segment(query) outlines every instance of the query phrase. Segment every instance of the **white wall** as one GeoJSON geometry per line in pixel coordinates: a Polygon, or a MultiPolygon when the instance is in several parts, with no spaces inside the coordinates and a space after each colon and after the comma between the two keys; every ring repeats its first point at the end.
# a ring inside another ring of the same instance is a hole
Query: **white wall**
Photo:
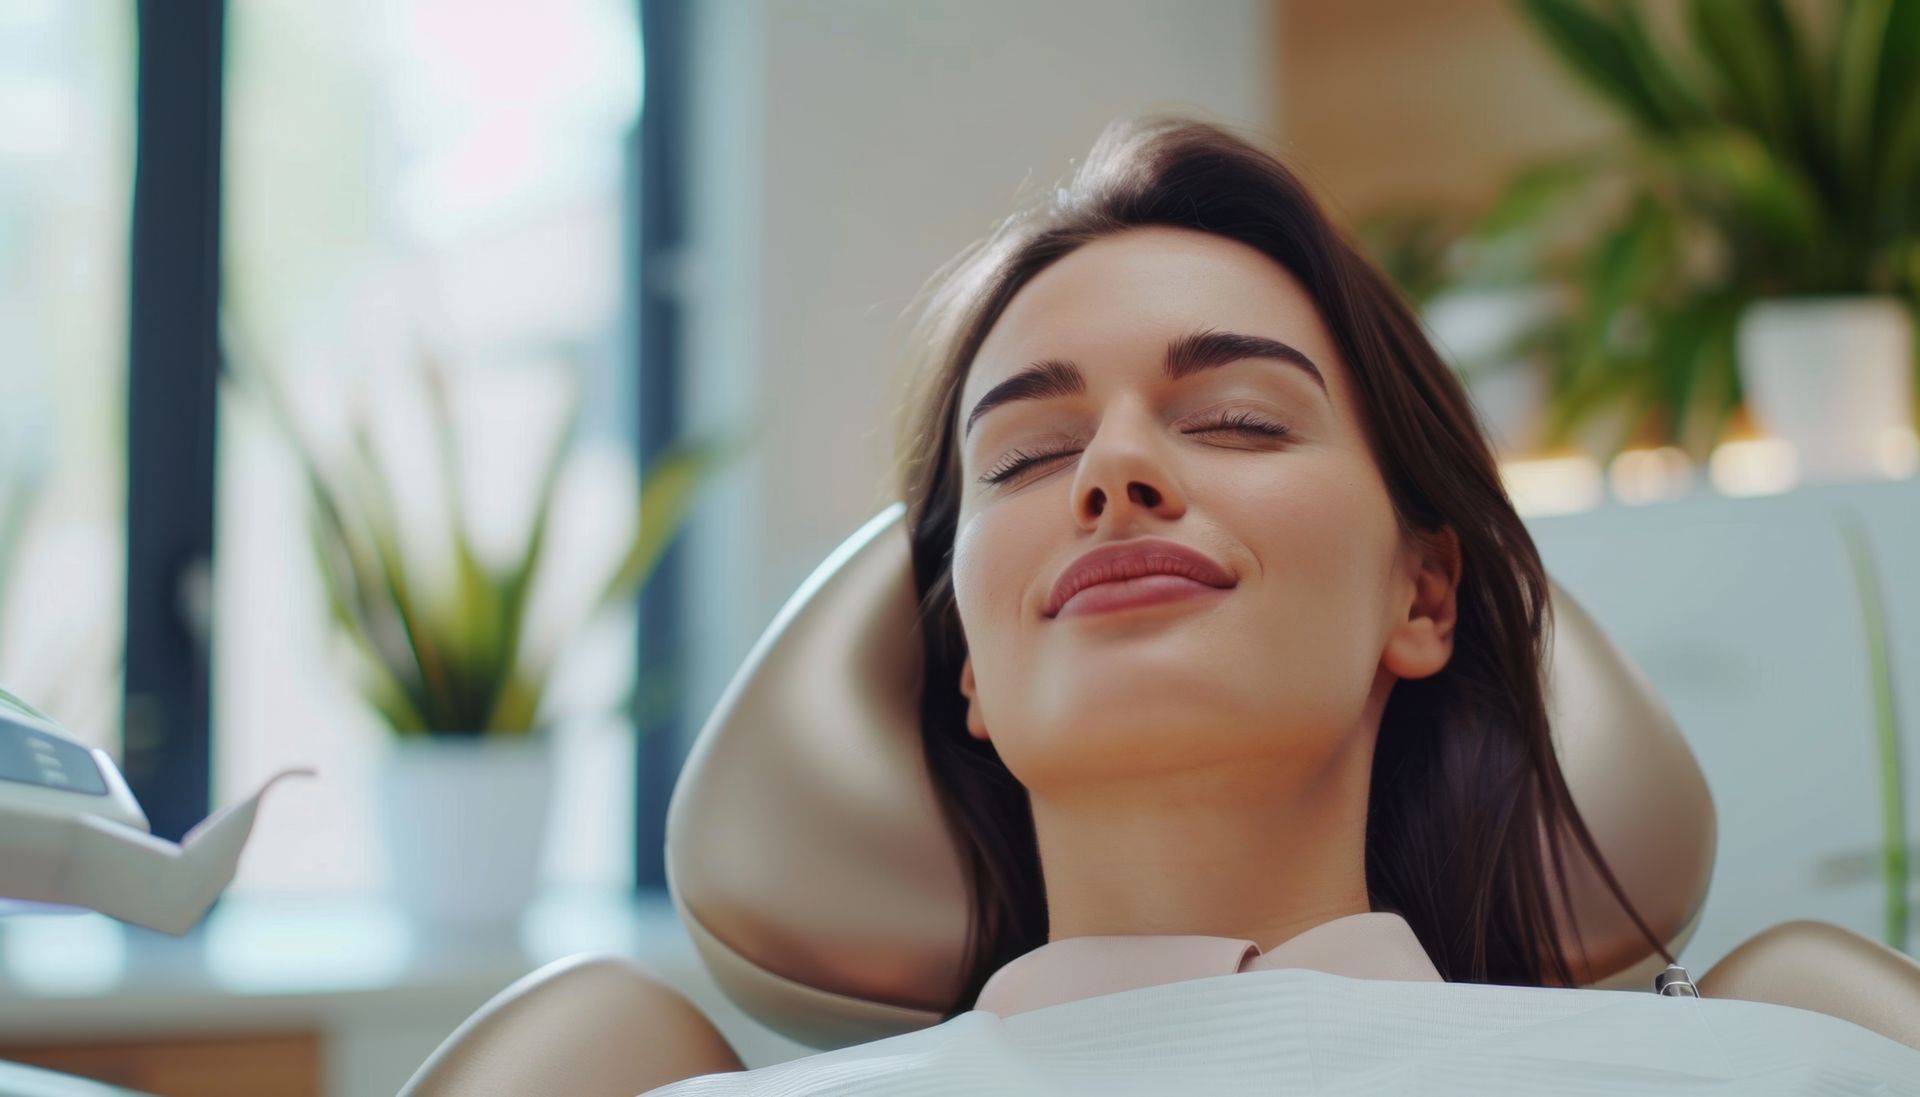
{"type": "MultiPolygon", "coordinates": [[[[1878,574],[1900,733],[1908,844],[1920,833],[1920,707],[1920,567],[1920,478],[1901,481],[1827,486],[1766,498],[1725,499],[1702,492],[1678,502],[1636,507],[1611,505],[1580,514],[1537,518],[1528,523],[1547,567],[1642,671],[1674,715],[1706,777],[1719,823],[1714,875],[1696,934],[1679,958],[1696,976],[1752,935],[1783,921],[1803,917],[1832,922],[1874,939],[1885,940],[1889,893],[1882,872],[1885,819],[1863,615],[1838,523],[1859,521],[1878,574]]],[[[1920,940],[1920,866],[1910,877],[1909,949],[1920,940]]]]}
{"type": "Polygon", "coordinates": [[[690,711],[704,717],[756,637],[787,597],[832,547],[891,499],[892,413],[913,299],[934,270],[1012,210],[1022,185],[1049,186],[1070,169],[1109,120],[1147,109],[1191,109],[1228,124],[1271,130],[1270,60],[1274,39],[1266,0],[1179,4],[1158,0],[717,0],[697,5],[692,252],[685,281],[691,297],[687,405],[690,422],[724,429],[764,417],[759,451],[710,495],[689,533],[689,621],[697,671],[690,711]]]}

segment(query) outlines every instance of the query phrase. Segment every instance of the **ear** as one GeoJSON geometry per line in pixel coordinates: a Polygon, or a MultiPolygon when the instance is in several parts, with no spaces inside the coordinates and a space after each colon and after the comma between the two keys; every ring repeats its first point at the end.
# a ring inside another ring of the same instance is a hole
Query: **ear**
{"type": "Polygon", "coordinates": [[[985,725],[981,706],[978,701],[970,653],[964,661],[960,681],[960,690],[968,701],[966,721],[969,734],[976,739],[986,741],[990,738],[985,725]]]}
{"type": "Polygon", "coordinates": [[[1404,620],[1394,623],[1382,655],[1382,664],[1399,679],[1416,679],[1428,677],[1443,669],[1451,657],[1454,629],[1457,619],[1457,590],[1463,565],[1457,533],[1449,526],[1421,536],[1414,547],[1412,597],[1404,620]]]}

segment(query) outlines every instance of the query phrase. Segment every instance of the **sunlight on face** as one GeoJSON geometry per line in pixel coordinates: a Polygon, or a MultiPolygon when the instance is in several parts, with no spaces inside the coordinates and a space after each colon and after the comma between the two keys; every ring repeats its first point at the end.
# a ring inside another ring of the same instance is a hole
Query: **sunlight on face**
{"type": "Polygon", "coordinates": [[[1373,727],[1394,677],[1381,665],[1383,646],[1411,581],[1386,490],[1366,443],[1348,376],[1312,300],[1289,272],[1246,244],[1191,230],[1155,227],[1106,236],[1056,261],[1020,290],[980,347],[961,395],[956,435],[985,395],[1037,363],[1083,378],[1079,391],[998,402],[961,437],[963,496],[953,558],[953,586],[970,653],[961,688],[971,700],[969,730],[989,737],[1012,772],[1030,789],[1090,778],[1286,756],[1311,769],[1373,727]],[[1043,616],[1055,579],[1095,545],[1144,537],[1168,539],[1206,554],[1238,579],[1231,589],[1099,613],[1043,616]],[[1283,344],[1307,361],[1220,354],[1223,364],[1168,378],[1168,345],[1204,333],[1251,337],[1233,348],[1283,344]]]}

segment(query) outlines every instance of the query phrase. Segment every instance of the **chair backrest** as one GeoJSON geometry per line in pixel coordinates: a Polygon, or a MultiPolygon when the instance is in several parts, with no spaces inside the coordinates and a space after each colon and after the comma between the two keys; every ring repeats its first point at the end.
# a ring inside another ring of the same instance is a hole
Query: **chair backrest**
{"type": "MultiPolygon", "coordinates": [[[[845,540],[796,591],[749,654],[693,745],[670,806],[666,852],[670,890],[688,932],[716,981],[744,1010],[778,1032],[815,1047],[844,1046],[935,1024],[962,984],[969,907],[961,858],[941,818],[919,738],[920,644],[903,504],[894,503],[845,540]]],[[[1645,678],[1556,583],[1547,685],[1556,748],[1577,805],[1618,879],[1649,925],[1675,955],[1694,930],[1708,887],[1715,846],[1715,815],[1704,777],[1674,723],[1645,678]]],[[[1568,885],[1591,986],[1645,986],[1664,965],[1583,857],[1575,856],[1568,885]]]]}

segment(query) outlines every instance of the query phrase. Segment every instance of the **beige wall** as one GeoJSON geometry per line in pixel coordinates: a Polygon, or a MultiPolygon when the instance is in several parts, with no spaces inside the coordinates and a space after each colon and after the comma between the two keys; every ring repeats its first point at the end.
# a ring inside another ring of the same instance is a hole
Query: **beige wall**
{"type": "Polygon", "coordinates": [[[689,629],[695,680],[688,711],[706,713],[776,610],[832,549],[892,499],[893,423],[914,299],[934,271],[1035,192],[1067,173],[1109,121],[1147,111],[1182,110],[1258,131],[1273,130],[1272,0],[1046,0],[702,0],[696,6],[695,172],[685,286],[688,295],[686,420],[691,431],[728,433],[759,421],[758,450],[717,482],[689,529],[689,629]]]}
{"type": "Polygon", "coordinates": [[[1435,204],[1474,206],[1488,200],[1513,168],[1529,159],[1578,147],[1615,131],[1602,108],[1562,70],[1509,0],[1276,0],[1277,116],[1292,161],[1348,219],[1395,206],[1435,204]]]}

